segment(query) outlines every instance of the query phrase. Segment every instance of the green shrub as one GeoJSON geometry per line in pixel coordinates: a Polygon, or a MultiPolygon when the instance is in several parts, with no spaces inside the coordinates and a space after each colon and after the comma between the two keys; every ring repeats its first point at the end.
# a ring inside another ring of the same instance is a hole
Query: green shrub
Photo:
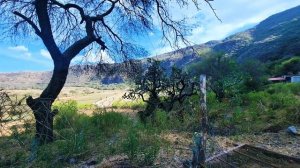
{"type": "Polygon", "coordinates": [[[137,155],[139,146],[140,137],[137,131],[138,130],[132,129],[128,132],[126,140],[124,141],[122,147],[123,145],[123,149],[125,153],[127,153],[130,159],[134,159],[137,155]]]}
{"type": "Polygon", "coordinates": [[[277,75],[288,74],[297,74],[300,70],[300,58],[299,56],[295,56],[290,58],[277,61],[278,63],[275,65],[274,65],[273,69],[274,73],[279,74],[277,75]]]}
{"type": "Polygon", "coordinates": [[[300,96],[300,84],[298,83],[292,83],[290,84],[289,84],[291,92],[292,92],[292,94],[299,96],[300,96]]]}
{"type": "Polygon", "coordinates": [[[156,158],[160,148],[160,141],[154,136],[148,132],[143,132],[139,131],[135,128],[133,128],[128,131],[127,138],[123,140],[122,147],[123,151],[127,154],[132,162],[138,166],[152,166],[156,158]]]}
{"type": "Polygon", "coordinates": [[[126,116],[123,115],[119,113],[113,112],[97,112],[91,117],[91,121],[93,125],[93,126],[102,131],[106,133],[107,133],[111,134],[118,130],[127,125],[130,125],[130,119],[126,116]]]}
{"type": "MultiPolygon", "coordinates": [[[[275,131],[279,129],[283,129],[289,125],[294,124],[300,124],[300,103],[299,96],[300,84],[294,83],[281,83],[279,84],[272,84],[267,86],[260,91],[255,91],[238,95],[224,102],[217,102],[211,92],[208,92],[207,101],[208,99],[208,108],[209,122],[218,130],[236,133],[254,133],[271,130],[276,127],[275,131]],[[228,127],[231,131],[227,130],[228,127]]],[[[196,97],[193,103],[198,104],[196,97]]],[[[197,122],[193,123],[196,127],[197,122]]]]}
{"type": "Polygon", "coordinates": [[[77,107],[79,110],[83,110],[92,109],[96,108],[94,104],[91,104],[81,103],[77,105],[77,107]]]}
{"type": "Polygon", "coordinates": [[[169,124],[168,116],[166,112],[160,109],[159,109],[155,111],[155,123],[154,123],[156,127],[158,127],[162,129],[164,129],[168,128],[169,124]]]}
{"type": "Polygon", "coordinates": [[[146,105],[146,103],[139,99],[138,100],[128,101],[120,100],[113,102],[112,106],[113,108],[122,109],[135,109],[133,110],[141,109],[145,109],[146,105]]]}
{"type": "Polygon", "coordinates": [[[289,93],[295,95],[300,95],[300,84],[298,83],[279,83],[277,84],[272,84],[267,86],[266,91],[271,94],[278,93],[282,93],[286,94],[289,93]]]}
{"type": "Polygon", "coordinates": [[[278,93],[276,94],[272,94],[270,97],[270,108],[273,110],[286,108],[294,106],[297,104],[297,99],[292,94],[286,93],[278,93]]]}
{"type": "Polygon", "coordinates": [[[73,159],[78,159],[78,155],[79,156],[86,152],[88,146],[87,145],[86,134],[85,136],[84,132],[80,132],[78,133],[73,133],[72,136],[66,137],[62,140],[57,140],[50,144],[44,145],[38,148],[37,155],[37,159],[35,160],[36,164],[40,167],[66,167],[63,165],[66,165],[70,159],[75,158],[73,159]]]}
{"type": "Polygon", "coordinates": [[[54,123],[54,128],[59,130],[64,129],[70,128],[78,130],[80,130],[87,127],[88,125],[88,123],[89,117],[83,114],[80,114],[79,115],[76,101],[66,101],[68,102],[64,102],[55,104],[53,108],[58,109],[59,111],[59,112],[55,118],[54,123]]]}

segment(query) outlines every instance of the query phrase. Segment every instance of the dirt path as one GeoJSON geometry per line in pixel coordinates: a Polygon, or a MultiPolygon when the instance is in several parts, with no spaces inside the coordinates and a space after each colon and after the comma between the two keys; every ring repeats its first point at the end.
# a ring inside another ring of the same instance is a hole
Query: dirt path
{"type": "Polygon", "coordinates": [[[95,102],[94,104],[99,107],[102,108],[108,108],[112,107],[113,103],[114,102],[119,100],[123,98],[121,97],[125,94],[124,93],[119,91],[117,92],[113,92],[110,94],[108,94],[100,100],[95,102]]]}
{"type": "MultiPolygon", "coordinates": [[[[126,91],[121,89],[109,90],[102,90],[86,87],[64,87],[57,99],[58,101],[61,100],[61,101],[74,100],[81,104],[94,104],[100,107],[111,107],[113,102],[117,100],[122,99],[122,97],[126,91]]],[[[38,97],[38,96],[42,91],[43,90],[33,89],[29,89],[25,90],[6,90],[10,95],[14,95],[21,98],[25,96],[26,95],[31,95],[34,97],[38,97]]]]}

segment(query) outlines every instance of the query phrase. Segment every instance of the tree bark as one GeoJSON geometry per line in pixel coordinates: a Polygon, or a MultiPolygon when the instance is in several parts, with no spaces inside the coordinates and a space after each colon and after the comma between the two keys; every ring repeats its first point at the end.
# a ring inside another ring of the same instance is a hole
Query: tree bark
{"type": "Polygon", "coordinates": [[[37,143],[41,145],[47,143],[52,142],[54,137],[53,136],[53,120],[58,111],[56,110],[51,110],[52,105],[62,89],[65,83],[67,78],[70,61],[61,56],[59,61],[55,61],[54,64],[54,68],[51,80],[46,88],[38,98],[34,99],[31,96],[26,99],[27,104],[32,110],[36,120],[36,137],[37,143]]]}

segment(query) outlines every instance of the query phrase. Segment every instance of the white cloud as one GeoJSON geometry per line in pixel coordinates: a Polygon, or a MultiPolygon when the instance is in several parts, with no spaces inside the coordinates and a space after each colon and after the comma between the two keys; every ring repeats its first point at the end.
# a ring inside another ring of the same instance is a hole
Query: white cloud
{"type": "MultiPolygon", "coordinates": [[[[20,45],[19,46],[1,47],[0,45],[0,50],[2,51],[0,54],[0,56],[3,56],[12,58],[25,63],[25,64],[31,62],[36,63],[43,66],[48,67],[52,67],[52,62],[47,61],[39,59],[38,58],[39,55],[38,54],[34,52],[32,53],[27,47],[20,45]]],[[[30,66],[29,63],[28,66],[30,66]]]]}
{"type": "Polygon", "coordinates": [[[20,46],[8,47],[8,51],[9,50],[13,52],[15,53],[11,53],[22,59],[31,59],[32,55],[29,51],[30,50],[26,47],[22,45],[18,45],[20,46]]]}
{"type": "Polygon", "coordinates": [[[30,50],[28,48],[22,45],[18,45],[20,46],[8,47],[9,50],[21,52],[27,52],[30,50]]]}
{"type": "Polygon", "coordinates": [[[258,1],[240,0],[232,0],[230,1],[213,1],[212,4],[215,9],[217,14],[221,19],[222,23],[214,16],[210,8],[206,5],[201,5],[203,6],[201,11],[197,13],[197,16],[201,16],[200,19],[200,25],[192,30],[191,34],[188,39],[197,44],[203,43],[212,40],[220,40],[226,37],[236,31],[242,29],[248,25],[253,25],[257,24],[271,15],[275,14],[298,5],[300,4],[300,0],[283,1],[281,0],[262,0],[258,1]]]}
{"type": "Polygon", "coordinates": [[[44,57],[48,59],[51,59],[51,55],[50,54],[47,50],[43,49],[41,49],[40,52],[40,54],[44,57]]]}

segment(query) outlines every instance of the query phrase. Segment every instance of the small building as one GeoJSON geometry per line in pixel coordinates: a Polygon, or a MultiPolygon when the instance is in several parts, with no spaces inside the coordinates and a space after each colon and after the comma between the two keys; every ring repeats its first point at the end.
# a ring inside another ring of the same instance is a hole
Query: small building
{"type": "Polygon", "coordinates": [[[300,76],[291,76],[291,83],[296,83],[300,82],[300,76]]]}
{"type": "Polygon", "coordinates": [[[300,82],[300,75],[283,75],[285,76],[277,77],[273,77],[268,79],[268,81],[272,82],[273,83],[279,83],[283,82],[294,83],[300,82]]]}
{"type": "Polygon", "coordinates": [[[275,83],[283,82],[287,82],[287,79],[284,77],[271,77],[273,78],[269,78],[268,81],[275,83]]]}

